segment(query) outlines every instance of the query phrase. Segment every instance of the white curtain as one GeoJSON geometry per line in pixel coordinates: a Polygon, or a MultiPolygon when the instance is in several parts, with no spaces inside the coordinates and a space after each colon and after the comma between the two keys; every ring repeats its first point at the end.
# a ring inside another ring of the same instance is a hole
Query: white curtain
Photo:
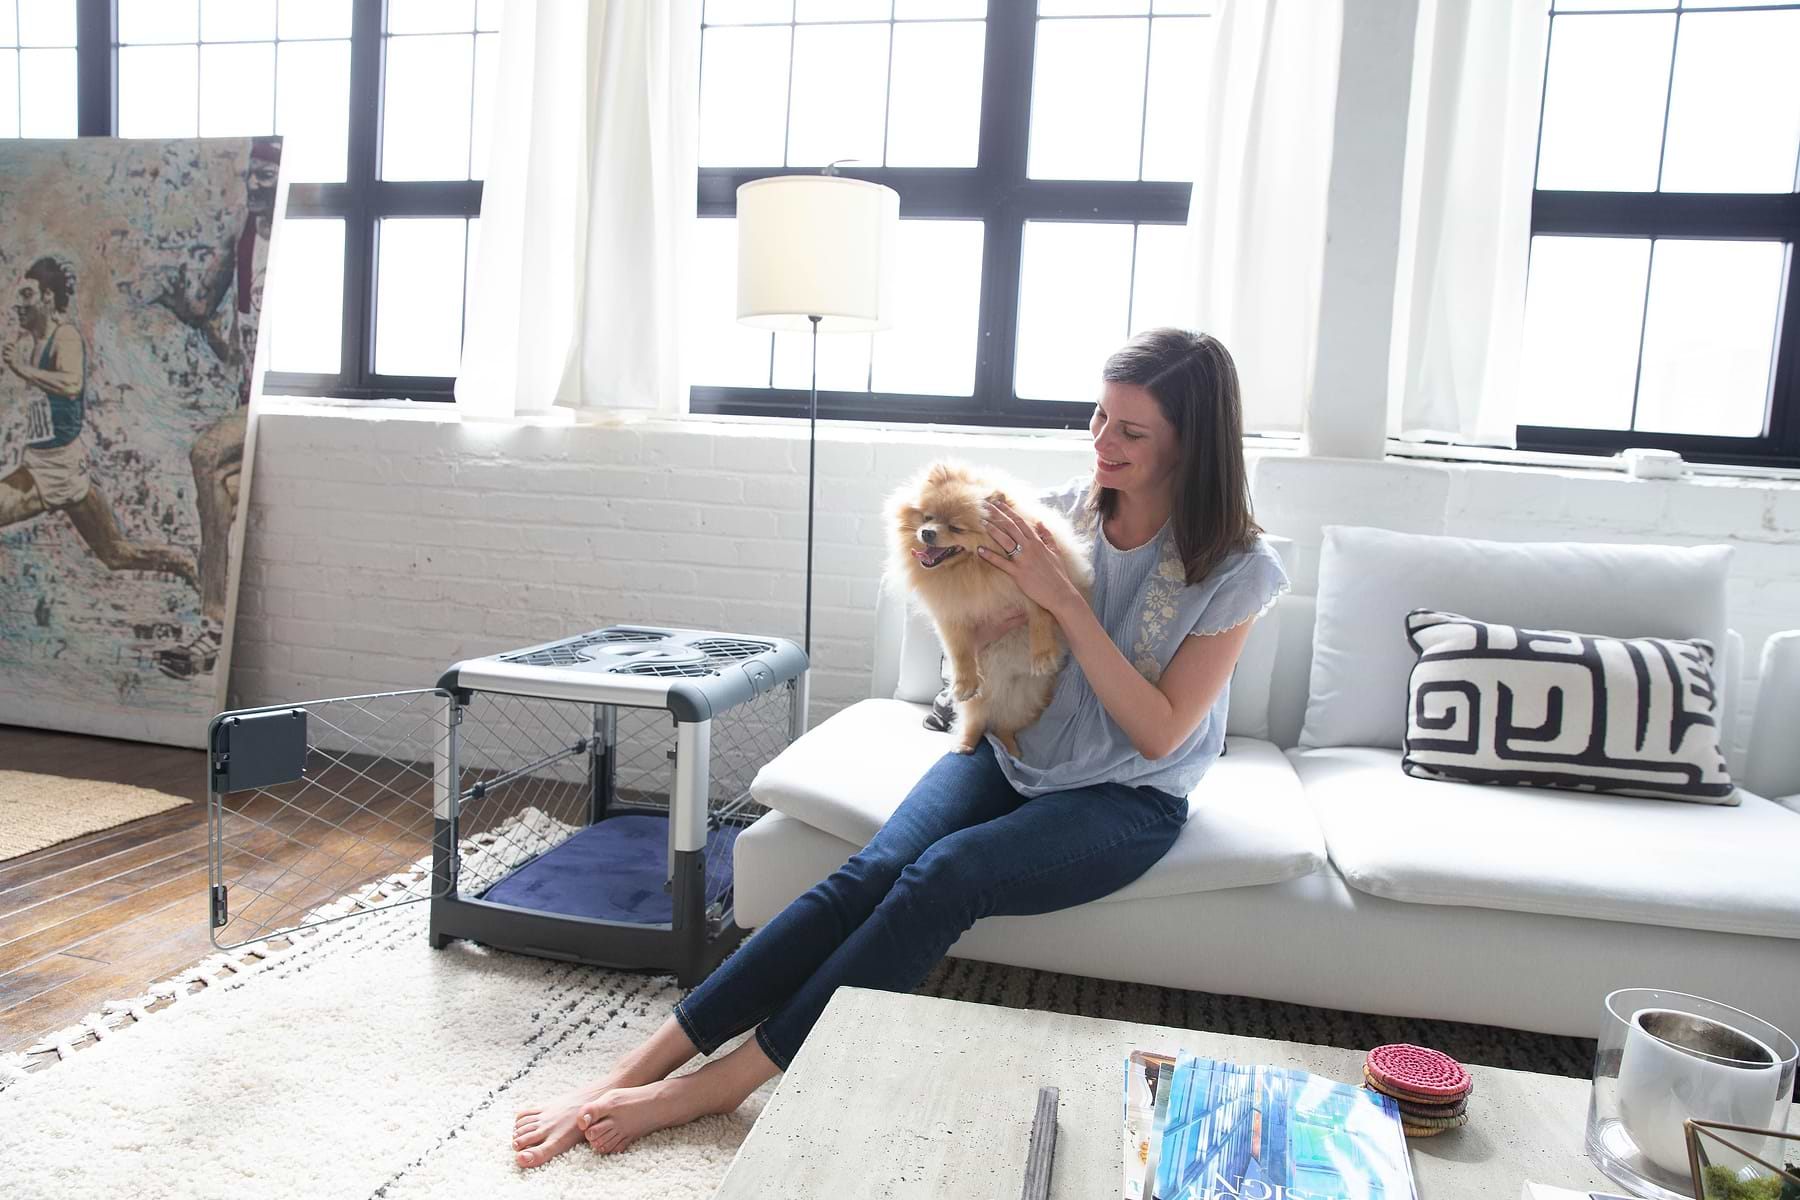
{"type": "Polygon", "coordinates": [[[1534,170],[1548,20],[1545,4],[1486,0],[1421,0],[1415,51],[1389,379],[1388,435],[1514,446],[1534,170]]]}
{"type": "Polygon", "coordinates": [[[1198,288],[1195,328],[1219,337],[1231,353],[1239,370],[1247,432],[1299,432],[1313,383],[1343,11],[1342,0],[1223,0],[1218,10],[1198,124],[1198,155],[1188,224],[1192,274],[1198,288]]]}
{"type": "Polygon", "coordinates": [[[508,0],[501,27],[495,111],[461,372],[455,390],[461,413],[494,419],[545,411],[552,407],[683,411],[686,399],[679,340],[681,292],[694,231],[697,179],[700,0],[508,0]]]}

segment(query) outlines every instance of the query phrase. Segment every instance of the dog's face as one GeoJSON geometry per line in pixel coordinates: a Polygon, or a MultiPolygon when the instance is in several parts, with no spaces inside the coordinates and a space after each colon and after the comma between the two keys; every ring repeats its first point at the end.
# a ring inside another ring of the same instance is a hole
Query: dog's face
{"type": "Polygon", "coordinates": [[[918,482],[900,493],[889,503],[898,552],[904,555],[912,578],[982,570],[975,548],[990,541],[983,527],[986,499],[997,494],[991,485],[960,464],[941,463],[934,465],[918,482]]]}

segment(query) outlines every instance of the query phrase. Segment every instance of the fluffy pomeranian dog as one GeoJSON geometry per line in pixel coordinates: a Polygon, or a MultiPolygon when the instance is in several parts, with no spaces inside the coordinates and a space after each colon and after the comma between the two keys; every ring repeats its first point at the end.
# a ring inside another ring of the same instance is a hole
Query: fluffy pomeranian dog
{"type": "Polygon", "coordinates": [[[986,502],[1000,497],[1027,523],[1047,528],[1068,574],[1085,599],[1092,595],[1092,547],[1062,514],[1035,501],[1034,490],[998,474],[955,462],[939,462],[890,497],[886,509],[892,534],[889,580],[903,584],[932,617],[949,660],[951,692],[959,703],[955,751],[970,754],[989,730],[1017,758],[1016,732],[1035,722],[1049,703],[1068,646],[1053,616],[1026,597],[1005,572],[982,561],[975,548],[984,544],[994,553],[994,542],[983,526],[986,502]],[[1020,609],[1027,614],[1027,622],[977,650],[978,629],[1020,609]]]}

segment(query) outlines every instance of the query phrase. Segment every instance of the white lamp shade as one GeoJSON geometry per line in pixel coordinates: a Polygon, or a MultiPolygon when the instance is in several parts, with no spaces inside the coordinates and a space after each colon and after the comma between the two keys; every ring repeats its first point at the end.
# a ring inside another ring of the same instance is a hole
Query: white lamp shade
{"type": "Polygon", "coordinates": [[[809,331],[811,316],[818,316],[820,332],[869,332],[891,326],[899,203],[899,194],[887,186],[839,176],[806,175],[763,178],[737,188],[738,279],[737,312],[739,322],[761,328],[786,331],[809,331]]]}

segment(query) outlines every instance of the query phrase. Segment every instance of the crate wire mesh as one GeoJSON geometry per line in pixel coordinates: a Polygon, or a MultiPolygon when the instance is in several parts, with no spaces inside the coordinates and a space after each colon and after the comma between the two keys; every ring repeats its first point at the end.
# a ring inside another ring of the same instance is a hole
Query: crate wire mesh
{"type": "Polygon", "coordinates": [[[213,722],[209,808],[209,878],[214,945],[224,950],[322,923],[339,915],[320,911],[348,892],[379,882],[386,897],[358,907],[363,912],[430,897],[433,888],[428,866],[433,832],[434,754],[442,745],[446,693],[427,690],[366,695],[223,714],[213,722]],[[257,718],[285,725],[284,738],[300,732],[298,772],[279,769],[258,785],[231,787],[245,778],[230,772],[256,766],[237,731],[254,727],[257,718]]]}
{"type": "MultiPolygon", "coordinates": [[[[222,714],[214,723],[211,801],[213,940],[223,950],[353,914],[431,899],[433,945],[458,935],[559,957],[604,961],[604,950],[573,949],[567,930],[545,939],[540,914],[507,911],[534,932],[514,938],[483,898],[498,885],[609,816],[657,817],[668,826],[661,890],[675,895],[673,918],[649,924],[665,934],[684,926],[686,950],[671,962],[685,976],[697,970],[693,938],[730,932],[729,845],[713,832],[747,827],[765,812],[749,795],[756,772],[790,743],[805,719],[804,657],[790,644],[717,636],[669,646],[667,631],[618,626],[546,646],[457,665],[438,689],[356,696],[222,714]],[[682,721],[675,705],[600,703],[558,695],[531,695],[516,677],[463,688],[454,676],[480,680],[484,664],[565,675],[596,648],[612,655],[631,646],[617,673],[643,677],[641,688],[729,673],[741,661],[759,689],[706,720],[682,721]],[[791,649],[780,681],[754,656],[791,649]],[[357,904],[329,903],[372,882],[376,887],[357,904]],[[684,915],[683,895],[704,905],[704,924],[684,915]],[[683,807],[683,783],[705,786],[683,807]]],[[[628,935],[631,963],[667,957],[628,935]]],[[[590,928],[586,947],[603,943],[590,928]]]]}

